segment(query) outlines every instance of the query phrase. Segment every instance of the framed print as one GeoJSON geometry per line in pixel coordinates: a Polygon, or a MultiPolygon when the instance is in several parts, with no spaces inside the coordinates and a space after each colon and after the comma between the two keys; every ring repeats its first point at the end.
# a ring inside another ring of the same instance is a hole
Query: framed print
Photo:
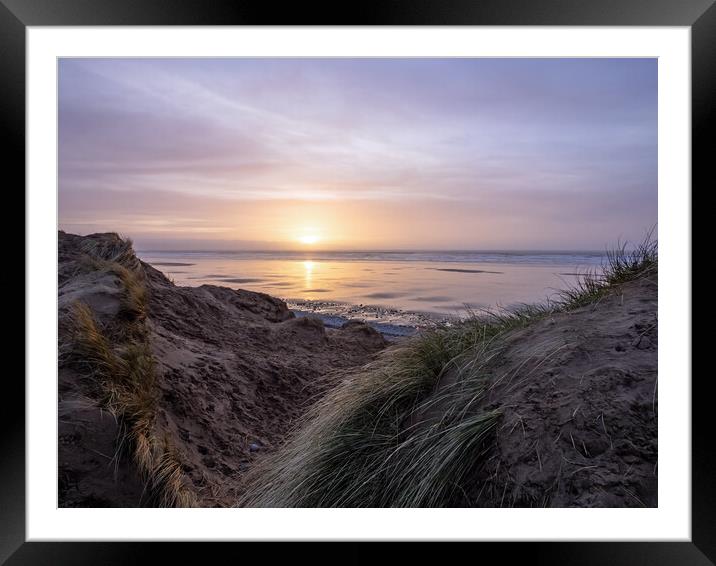
{"type": "MultiPolygon", "coordinates": [[[[480,2],[362,4],[353,18],[307,7],[276,12],[256,4],[123,4],[2,0],[3,121],[14,184],[25,186],[25,382],[11,381],[12,410],[3,440],[2,557],[9,564],[127,562],[152,551],[184,560],[243,557],[247,545],[198,544],[224,542],[341,542],[330,549],[357,562],[371,560],[390,541],[476,542],[494,557],[589,564],[710,564],[716,555],[713,440],[708,419],[709,380],[691,373],[691,186],[705,181],[713,114],[716,9],[709,0],[653,5],[648,3],[480,2]]],[[[321,552],[304,544],[280,546],[291,556],[321,552]]],[[[440,550],[421,545],[425,557],[440,550]]]]}

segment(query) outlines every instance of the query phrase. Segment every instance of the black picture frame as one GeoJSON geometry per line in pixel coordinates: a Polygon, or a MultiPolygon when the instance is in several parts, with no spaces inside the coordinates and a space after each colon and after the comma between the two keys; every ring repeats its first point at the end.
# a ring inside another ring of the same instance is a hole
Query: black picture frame
{"type": "MultiPolygon", "coordinates": [[[[27,26],[156,25],[440,25],[687,26],[691,28],[692,82],[692,184],[707,190],[707,177],[713,158],[712,141],[716,111],[716,7],[713,0],[387,0],[350,4],[286,3],[197,0],[0,0],[0,117],[6,145],[3,159],[7,194],[25,185],[25,42],[27,26]]],[[[240,560],[275,558],[275,553],[316,561],[367,562],[376,556],[387,557],[390,551],[383,543],[337,543],[316,548],[313,544],[289,543],[268,549],[265,543],[91,543],[25,542],[25,442],[24,385],[17,372],[7,372],[4,379],[6,402],[0,412],[3,425],[0,435],[0,562],[10,565],[31,564],[122,564],[145,560],[180,563],[209,563],[219,557],[240,560]]],[[[692,379],[692,538],[690,542],[571,542],[481,543],[479,549],[461,547],[480,560],[499,559],[503,564],[525,559],[534,564],[716,564],[716,453],[711,416],[711,372],[699,375],[667,376],[674,379],[692,379]]],[[[419,544],[399,551],[403,561],[413,554],[424,560],[446,560],[445,546],[419,544]]],[[[19,201],[16,210],[25,210],[24,199],[19,201]]],[[[12,282],[13,294],[20,286],[12,282]]],[[[33,299],[25,293],[25,304],[33,299]]]]}

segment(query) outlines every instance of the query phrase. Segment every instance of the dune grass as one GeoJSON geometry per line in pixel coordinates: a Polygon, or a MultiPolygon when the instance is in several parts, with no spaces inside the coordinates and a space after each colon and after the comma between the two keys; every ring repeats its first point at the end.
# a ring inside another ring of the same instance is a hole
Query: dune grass
{"type": "Polygon", "coordinates": [[[133,247],[133,241],[129,238],[124,238],[116,234],[107,234],[97,238],[87,237],[82,243],[81,248],[89,261],[103,261],[112,264],[119,264],[135,271],[139,266],[139,261],[134,252],[133,247]]]}
{"type": "Polygon", "coordinates": [[[100,328],[89,306],[81,302],[75,303],[72,314],[73,341],[70,356],[91,381],[102,406],[117,417],[121,431],[117,446],[128,446],[136,465],[147,481],[150,502],[163,506],[196,506],[196,499],[181,468],[180,458],[170,439],[158,432],[155,425],[157,405],[156,369],[146,326],[147,292],[140,265],[132,249],[131,241],[118,238],[114,242],[88,241],[83,248],[89,268],[110,272],[117,277],[122,289],[117,320],[111,329],[100,328]]]}
{"type": "Polygon", "coordinates": [[[86,269],[93,271],[102,271],[114,274],[119,278],[123,291],[120,304],[120,315],[129,322],[146,318],[147,291],[143,279],[139,261],[134,252],[131,239],[112,234],[112,237],[99,239],[87,239],[82,242],[82,250],[84,254],[82,261],[86,269]]]}
{"type": "Polygon", "coordinates": [[[592,304],[624,282],[657,275],[657,245],[650,235],[631,252],[625,244],[608,253],[603,269],[584,274],[575,287],[563,292],[555,299],[542,305],[526,305],[507,311],[481,313],[455,325],[436,327],[384,352],[375,362],[343,376],[343,381],[310,409],[281,449],[265,458],[245,477],[245,494],[238,505],[264,507],[436,507],[457,505],[489,450],[501,413],[499,408],[483,403],[490,381],[489,362],[501,352],[504,333],[551,315],[592,304]]]}
{"type": "Polygon", "coordinates": [[[557,300],[556,307],[562,310],[566,310],[593,303],[618,285],[637,279],[655,277],[658,270],[658,246],[651,230],[647,235],[644,240],[633,249],[628,249],[628,243],[623,243],[606,252],[606,261],[601,270],[588,272],[581,276],[573,287],[561,291],[557,300]]]}

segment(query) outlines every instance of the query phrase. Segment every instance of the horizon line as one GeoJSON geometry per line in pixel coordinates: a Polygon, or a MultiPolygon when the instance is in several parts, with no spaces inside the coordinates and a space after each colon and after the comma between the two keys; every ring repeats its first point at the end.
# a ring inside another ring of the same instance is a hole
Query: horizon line
{"type": "Polygon", "coordinates": [[[384,249],[313,249],[309,250],[295,249],[237,249],[233,250],[219,249],[137,249],[136,253],[219,253],[223,254],[240,253],[297,253],[301,254],[340,253],[473,253],[496,254],[520,253],[525,254],[546,253],[559,254],[605,254],[609,250],[583,249],[463,249],[394,249],[388,248],[384,249]]]}

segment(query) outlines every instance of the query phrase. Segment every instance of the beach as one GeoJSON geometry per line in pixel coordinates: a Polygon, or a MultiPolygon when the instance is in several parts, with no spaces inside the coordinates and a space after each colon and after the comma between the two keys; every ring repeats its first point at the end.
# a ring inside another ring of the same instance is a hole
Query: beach
{"type": "Polygon", "coordinates": [[[438,252],[434,251],[384,252],[165,252],[139,251],[140,258],[164,273],[178,285],[195,286],[211,284],[262,292],[281,298],[299,316],[310,314],[321,317],[328,326],[337,326],[350,319],[365,320],[387,335],[407,335],[414,329],[465,317],[477,311],[508,309],[523,304],[546,302],[561,290],[574,285],[579,275],[599,269],[605,257],[600,252],[438,252]]]}

